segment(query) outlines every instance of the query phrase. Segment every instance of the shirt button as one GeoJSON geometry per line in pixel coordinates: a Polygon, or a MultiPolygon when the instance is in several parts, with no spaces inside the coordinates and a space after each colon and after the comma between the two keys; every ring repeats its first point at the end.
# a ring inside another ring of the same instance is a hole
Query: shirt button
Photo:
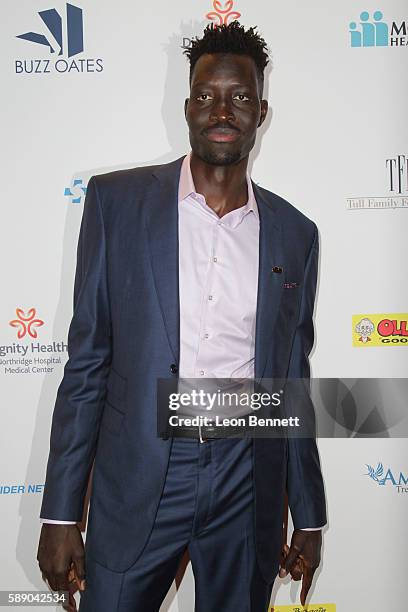
{"type": "Polygon", "coordinates": [[[217,256],[213,257],[213,262],[217,262],[217,257],[215,257],[217,256]]]}
{"type": "Polygon", "coordinates": [[[213,300],[213,296],[211,295],[209,295],[208,298],[208,300],[211,300],[209,301],[213,300]]]}
{"type": "Polygon", "coordinates": [[[207,333],[205,333],[204,336],[205,339],[208,339],[209,338],[209,334],[207,333]]]}
{"type": "Polygon", "coordinates": [[[202,377],[205,373],[204,370],[200,370],[200,372],[199,372],[202,377]]]}

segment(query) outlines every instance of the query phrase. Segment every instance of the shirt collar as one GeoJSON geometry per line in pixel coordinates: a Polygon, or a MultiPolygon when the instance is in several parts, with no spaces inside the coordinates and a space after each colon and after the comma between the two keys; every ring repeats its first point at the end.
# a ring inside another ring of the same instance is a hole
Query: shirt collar
{"type": "MultiPolygon", "coordinates": [[[[184,159],[182,163],[179,182],[178,197],[179,203],[192,194],[201,195],[196,192],[190,166],[191,151],[184,159]]],[[[248,200],[246,204],[238,209],[241,213],[240,217],[243,218],[248,212],[253,211],[256,217],[259,218],[259,213],[254,193],[251,179],[248,172],[245,178],[247,178],[248,200]]]]}

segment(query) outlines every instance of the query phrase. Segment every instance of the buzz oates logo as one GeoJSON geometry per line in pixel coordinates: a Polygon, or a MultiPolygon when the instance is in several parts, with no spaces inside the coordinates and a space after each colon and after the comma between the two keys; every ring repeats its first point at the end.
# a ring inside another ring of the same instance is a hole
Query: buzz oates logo
{"type": "Polygon", "coordinates": [[[24,41],[28,53],[43,48],[41,57],[15,60],[15,73],[22,75],[61,73],[98,73],[103,71],[103,60],[99,58],[80,57],[84,50],[84,30],[83,9],[67,2],[63,17],[55,7],[40,11],[34,20],[25,21],[29,28],[32,21],[34,29],[17,35],[18,39],[24,41]]]}
{"type": "MultiPolygon", "coordinates": [[[[216,26],[227,25],[241,17],[241,13],[234,9],[234,0],[221,1],[219,0],[212,0],[212,9],[205,16],[209,22],[213,22],[216,26]]],[[[184,36],[182,46],[184,48],[189,48],[191,45],[192,39],[184,36]]]]}
{"type": "Polygon", "coordinates": [[[382,463],[378,463],[376,467],[366,464],[367,471],[365,475],[367,476],[379,486],[390,487],[394,488],[399,493],[408,493],[408,476],[401,471],[394,471],[389,468],[385,469],[382,463]]]}
{"type": "Polygon", "coordinates": [[[14,331],[16,341],[3,344],[0,344],[0,366],[5,374],[49,374],[54,372],[57,367],[65,364],[67,351],[67,344],[62,341],[53,341],[48,343],[39,340],[40,328],[46,327],[44,320],[37,316],[36,309],[32,307],[26,310],[16,307],[15,318],[9,320],[8,324],[14,331]]]}
{"type": "Polygon", "coordinates": [[[384,190],[384,195],[370,196],[360,196],[347,198],[347,208],[350,210],[358,210],[365,209],[378,210],[402,208],[408,209],[408,155],[400,153],[386,157],[383,161],[382,166],[382,171],[384,190]]]}

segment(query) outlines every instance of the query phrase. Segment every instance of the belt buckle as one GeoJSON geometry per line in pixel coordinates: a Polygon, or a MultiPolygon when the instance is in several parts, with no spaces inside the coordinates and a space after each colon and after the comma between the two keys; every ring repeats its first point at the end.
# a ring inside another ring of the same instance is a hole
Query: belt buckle
{"type": "Polygon", "coordinates": [[[202,432],[201,425],[198,426],[199,432],[199,439],[200,443],[205,443],[209,440],[203,438],[202,436],[202,432]]]}

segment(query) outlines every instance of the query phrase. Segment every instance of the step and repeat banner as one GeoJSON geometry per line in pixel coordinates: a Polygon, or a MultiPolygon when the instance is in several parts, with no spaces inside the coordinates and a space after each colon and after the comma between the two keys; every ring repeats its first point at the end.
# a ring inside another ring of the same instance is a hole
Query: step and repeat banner
{"type": "MultiPolygon", "coordinates": [[[[246,26],[257,26],[271,49],[271,62],[267,69],[265,93],[271,108],[251,158],[251,176],[259,184],[283,196],[316,222],[320,233],[320,268],[316,312],[316,341],[311,360],[313,377],[405,378],[408,362],[408,295],[405,271],[408,252],[408,130],[406,112],[408,93],[408,11],[404,0],[357,0],[269,3],[258,0],[150,2],[82,0],[4,0],[1,19],[2,121],[1,243],[2,259],[0,317],[1,450],[0,487],[1,590],[45,589],[36,561],[40,525],[38,520],[48,452],[50,425],[55,396],[67,357],[67,332],[71,314],[77,240],[88,180],[92,175],[123,168],[168,162],[190,151],[182,104],[188,95],[188,64],[182,52],[209,22],[228,23],[235,18],[246,26]]],[[[327,494],[329,521],[324,533],[323,561],[312,591],[309,612],[367,612],[380,609],[400,611],[406,609],[405,570],[407,563],[408,456],[406,439],[392,439],[384,429],[375,438],[319,439],[319,444],[327,494]]],[[[190,566],[178,590],[174,584],[161,610],[179,612],[191,610],[194,585],[190,566]]],[[[272,602],[275,612],[300,612],[299,583],[276,581],[272,602]]]]}

